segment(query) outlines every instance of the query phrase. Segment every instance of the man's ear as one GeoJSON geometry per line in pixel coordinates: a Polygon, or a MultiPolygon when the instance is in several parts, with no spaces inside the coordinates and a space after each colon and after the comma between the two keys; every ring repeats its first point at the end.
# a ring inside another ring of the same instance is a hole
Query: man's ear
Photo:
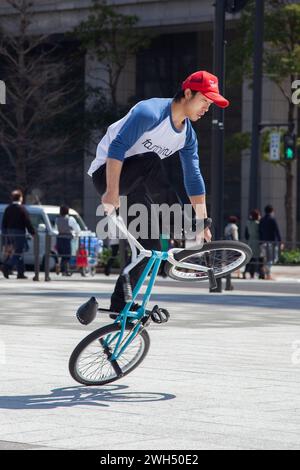
{"type": "Polygon", "coordinates": [[[184,90],[184,94],[186,99],[189,100],[191,99],[192,95],[191,89],[188,88],[184,90]]]}

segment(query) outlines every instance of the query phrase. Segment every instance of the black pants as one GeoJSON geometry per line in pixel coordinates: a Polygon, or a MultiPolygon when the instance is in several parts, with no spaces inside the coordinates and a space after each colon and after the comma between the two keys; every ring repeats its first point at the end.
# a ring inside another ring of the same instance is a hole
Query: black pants
{"type": "MultiPolygon", "coordinates": [[[[163,171],[160,158],[153,153],[148,155],[139,155],[130,157],[124,161],[120,178],[120,196],[127,196],[127,205],[129,210],[131,205],[138,203],[146,205],[149,215],[151,210],[151,203],[153,203],[152,194],[157,194],[160,186],[156,183],[159,181],[160,185],[164,185],[164,190],[167,186],[171,192],[173,191],[166,177],[163,176],[163,171]]],[[[111,297],[111,310],[118,311],[125,306],[122,280],[119,276],[114,291],[111,297]]],[[[99,169],[95,171],[92,177],[94,185],[98,193],[102,196],[106,189],[106,165],[102,165],[99,169]]],[[[130,277],[132,288],[135,286],[148,261],[147,257],[137,265],[130,273],[130,277]]],[[[137,239],[146,250],[161,250],[160,239],[142,239],[137,239]]],[[[158,220],[149,219],[148,220],[148,234],[151,235],[151,223],[159,224],[158,220]]],[[[135,218],[128,216],[128,224],[135,218]]]]}
{"type": "Polygon", "coordinates": [[[25,232],[21,230],[15,229],[8,229],[6,233],[5,244],[13,246],[14,254],[4,261],[4,265],[7,269],[12,270],[16,265],[18,276],[23,276],[25,270],[24,257],[24,253],[28,248],[27,240],[26,239],[25,232]]]}
{"type": "Polygon", "coordinates": [[[60,268],[62,273],[67,273],[68,269],[68,264],[71,258],[71,240],[72,239],[67,236],[58,236],[57,239],[57,250],[58,254],[61,258],[61,263],[60,268]]]}
{"type": "Polygon", "coordinates": [[[247,264],[245,268],[244,275],[248,272],[250,273],[251,278],[254,278],[255,273],[258,273],[259,275],[259,279],[264,278],[263,261],[263,259],[261,258],[255,258],[253,257],[248,264],[247,264]]]}

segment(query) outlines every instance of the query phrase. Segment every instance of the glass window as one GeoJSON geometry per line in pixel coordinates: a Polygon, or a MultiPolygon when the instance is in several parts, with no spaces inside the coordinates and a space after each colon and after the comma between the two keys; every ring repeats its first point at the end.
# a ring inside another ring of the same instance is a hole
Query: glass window
{"type": "MultiPolygon", "coordinates": [[[[82,231],[87,230],[87,228],[81,217],[77,214],[70,214],[76,221],[80,227],[80,228],[82,231]]],[[[51,224],[54,229],[57,229],[56,224],[56,219],[58,216],[58,214],[48,213],[48,216],[51,224]]]]}
{"type": "Polygon", "coordinates": [[[30,215],[30,219],[33,226],[36,230],[38,228],[39,224],[44,224],[45,226],[45,221],[42,215],[43,214],[28,214],[30,215]]]}

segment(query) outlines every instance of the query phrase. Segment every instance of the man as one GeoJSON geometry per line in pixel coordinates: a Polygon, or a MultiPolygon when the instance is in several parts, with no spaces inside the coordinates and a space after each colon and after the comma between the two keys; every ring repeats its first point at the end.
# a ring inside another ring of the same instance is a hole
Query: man
{"type": "MultiPolygon", "coordinates": [[[[102,203],[106,209],[119,207],[120,203],[119,196],[123,195],[128,197],[128,207],[133,203],[143,203],[149,208],[151,204],[151,189],[162,172],[161,159],[171,157],[175,152],[179,152],[184,178],[184,183],[187,194],[196,214],[196,218],[202,220],[207,218],[205,191],[205,185],[199,168],[198,147],[196,134],[192,127],[191,122],[196,122],[207,112],[212,102],[225,109],[230,103],[219,93],[217,77],[205,71],[199,71],[190,75],[182,84],[181,89],[173,99],[154,98],[140,102],[131,109],[125,117],[110,126],[98,146],[96,157],[92,163],[88,173],[93,179],[94,184],[98,192],[102,197],[102,203]]],[[[111,298],[111,311],[118,312],[124,307],[123,285],[120,277],[111,298]]],[[[143,260],[131,273],[132,288],[136,284],[147,260],[143,260]]],[[[160,250],[159,240],[138,240],[147,249],[160,250]]],[[[204,237],[208,242],[211,238],[211,231],[207,228],[204,233],[204,237]]]]}
{"type": "Polygon", "coordinates": [[[281,243],[281,237],[278,225],[275,217],[274,208],[270,205],[265,206],[265,215],[261,218],[259,226],[259,231],[260,239],[264,253],[265,263],[265,280],[275,280],[271,275],[271,270],[273,263],[278,260],[278,247],[280,244],[282,249],[284,247],[281,243]]]}
{"type": "Polygon", "coordinates": [[[27,279],[24,273],[25,268],[24,263],[24,250],[25,252],[27,247],[26,232],[26,228],[33,237],[35,232],[30,220],[29,215],[25,207],[22,205],[23,201],[23,195],[20,190],[16,190],[11,193],[11,198],[12,202],[6,209],[3,216],[2,227],[2,232],[5,245],[11,245],[13,248],[13,254],[7,258],[4,262],[2,269],[4,275],[8,280],[10,272],[15,265],[17,268],[17,279],[27,279]]]}
{"type": "Polygon", "coordinates": [[[58,230],[57,243],[57,250],[60,257],[61,257],[60,270],[63,276],[67,276],[71,275],[70,271],[69,262],[71,258],[72,252],[72,243],[73,235],[77,236],[80,232],[80,227],[73,216],[69,216],[69,206],[60,206],[60,215],[56,219],[56,225],[58,230]]]}

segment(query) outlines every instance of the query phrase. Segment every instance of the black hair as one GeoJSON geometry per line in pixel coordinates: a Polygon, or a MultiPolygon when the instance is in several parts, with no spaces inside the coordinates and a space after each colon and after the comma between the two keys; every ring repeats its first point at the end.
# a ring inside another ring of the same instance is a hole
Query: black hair
{"type": "Polygon", "coordinates": [[[250,214],[250,218],[251,220],[255,220],[255,221],[259,219],[260,215],[260,211],[258,209],[254,209],[252,210],[251,210],[250,214]]]}
{"type": "Polygon", "coordinates": [[[21,190],[14,190],[11,194],[11,200],[14,202],[19,202],[23,196],[23,194],[21,190]]]}
{"type": "Polygon", "coordinates": [[[274,209],[272,205],[267,205],[265,208],[265,213],[267,214],[271,214],[274,210],[274,209]]]}
{"type": "Polygon", "coordinates": [[[61,216],[65,216],[68,215],[69,211],[69,207],[67,206],[61,206],[60,209],[60,214],[61,216]]]}
{"type": "MultiPolygon", "coordinates": [[[[183,91],[180,87],[176,93],[173,99],[176,102],[180,102],[185,96],[184,92],[186,91],[184,89],[183,91]]],[[[197,91],[193,90],[191,90],[193,98],[197,93],[197,91]]]]}

